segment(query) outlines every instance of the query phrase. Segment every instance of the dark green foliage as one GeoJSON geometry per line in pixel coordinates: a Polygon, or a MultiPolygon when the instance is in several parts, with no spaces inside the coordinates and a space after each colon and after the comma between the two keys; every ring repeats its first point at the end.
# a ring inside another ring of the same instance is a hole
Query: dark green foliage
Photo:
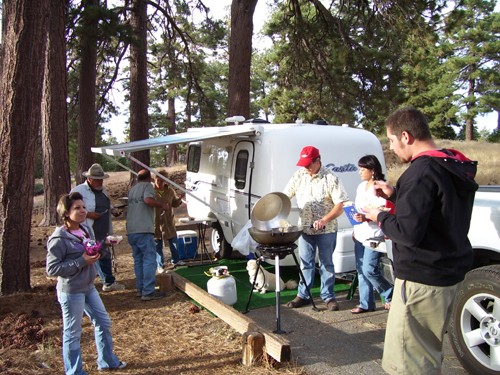
{"type": "MultiPolygon", "coordinates": [[[[495,2],[491,0],[468,0],[454,3],[455,8],[445,1],[370,2],[355,0],[336,2],[322,2],[311,0],[284,0],[273,4],[264,32],[273,42],[271,49],[254,52],[251,79],[251,117],[269,118],[275,122],[292,122],[299,118],[308,122],[324,118],[328,123],[360,126],[377,134],[385,134],[384,120],[391,111],[404,105],[413,105],[426,113],[435,138],[450,139],[465,137],[465,124],[473,124],[478,115],[490,112],[500,107],[500,71],[498,67],[500,51],[500,17],[493,10],[495,2]]],[[[150,137],[186,131],[190,127],[223,125],[227,106],[228,68],[228,21],[216,20],[204,3],[197,0],[177,0],[149,3],[149,105],[150,137]],[[174,119],[167,118],[167,101],[174,99],[174,119]]],[[[79,22],[81,18],[79,2],[71,2],[68,24],[69,108],[68,112],[70,139],[76,136],[79,62],[76,40],[91,32],[97,33],[99,41],[98,77],[98,124],[102,124],[117,113],[122,103],[112,103],[109,88],[122,84],[127,101],[128,80],[117,82],[118,77],[127,77],[127,68],[122,63],[129,44],[133,42],[130,38],[127,9],[123,7],[107,8],[103,5],[89,10],[99,21],[99,30],[84,30],[79,22]]],[[[155,164],[165,163],[166,150],[156,150],[151,156],[155,164]]],[[[498,132],[484,134],[472,129],[474,137],[498,139],[498,132]]],[[[96,145],[103,139],[113,142],[101,127],[96,135],[96,145]]],[[[74,169],[74,145],[71,140],[71,164],[74,169]]],[[[108,161],[98,157],[102,163],[108,165],[108,161]]],[[[124,135],[129,133],[124,123],[124,135]]]]}
{"type": "Polygon", "coordinates": [[[500,143],[500,131],[499,129],[496,129],[487,137],[487,141],[493,143],[500,143]]]}
{"type": "Polygon", "coordinates": [[[42,195],[44,192],[44,187],[42,182],[35,182],[34,189],[34,196],[42,195]]]}

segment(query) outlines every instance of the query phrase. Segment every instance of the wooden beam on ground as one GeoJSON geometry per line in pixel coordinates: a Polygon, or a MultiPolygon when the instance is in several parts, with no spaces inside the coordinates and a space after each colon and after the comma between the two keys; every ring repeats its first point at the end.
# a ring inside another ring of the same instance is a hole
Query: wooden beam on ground
{"type": "Polygon", "coordinates": [[[263,334],[265,338],[265,343],[266,353],[279,362],[283,362],[290,361],[291,357],[291,350],[289,342],[282,337],[266,330],[258,325],[251,319],[240,313],[232,307],[227,305],[190,281],[176,273],[172,271],[172,280],[175,286],[190,297],[224,321],[241,334],[248,332],[259,332],[263,334]]]}

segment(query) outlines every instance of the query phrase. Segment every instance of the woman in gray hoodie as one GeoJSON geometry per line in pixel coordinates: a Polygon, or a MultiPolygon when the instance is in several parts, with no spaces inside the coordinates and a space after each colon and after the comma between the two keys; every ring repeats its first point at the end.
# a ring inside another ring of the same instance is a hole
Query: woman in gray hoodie
{"type": "Polygon", "coordinates": [[[46,269],[48,276],[57,276],[57,297],[61,306],[63,321],[63,361],[66,374],[88,374],[83,370],[80,343],[83,314],[87,315],[94,325],[96,345],[98,354],[97,362],[98,370],[119,369],[125,368],[126,363],[119,360],[113,351],[111,331],[111,320],[94,285],[96,274],[95,264],[100,256],[92,229],[84,224],[87,212],[81,194],[76,192],[64,195],[60,198],[57,208],[58,213],[65,224],[56,228],[54,232],[48,239],[46,269]]]}

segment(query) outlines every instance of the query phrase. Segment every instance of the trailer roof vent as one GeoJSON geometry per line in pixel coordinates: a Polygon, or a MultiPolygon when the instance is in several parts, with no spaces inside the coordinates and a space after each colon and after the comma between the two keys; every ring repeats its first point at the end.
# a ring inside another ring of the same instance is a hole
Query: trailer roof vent
{"type": "Polygon", "coordinates": [[[244,122],[245,121],[245,117],[243,116],[233,116],[225,119],[226,122],[229,123],[235,123],[233,124],[237,125],[244,122]]]}
{"type": "Polygon", "coordinates": [[[313,124],[318,125],[328,125],[328,122],[326,120],[322,119],[318,120],[314,120],[313,124]]]}
{"type": "Polygon", "coordinates": [[[265,123],[269,124],[270,122],[264,119],[257,118],[254,118],[246,120],[245,119],[244,123],[265,123]]]}

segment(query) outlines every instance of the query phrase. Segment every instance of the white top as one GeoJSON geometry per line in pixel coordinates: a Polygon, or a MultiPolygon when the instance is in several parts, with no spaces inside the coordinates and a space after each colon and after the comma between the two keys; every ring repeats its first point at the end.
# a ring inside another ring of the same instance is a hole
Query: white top
{"type": "MultiPolygon", "coordinates": [[[[366,189],[368,181],[364,181],[359,184],[356,192],[355,205],[358,212],[363,213],[363,208],[369,206],[385,206],[386,202],[384,198],[376,196],[371,188],[366,189]]],[[[353,227],[354,236],[356,240],[363,243],[370,238],[381,236],[384,234],[375,221],[371,221],[369,222],[363,222],[353,227]]]]}

